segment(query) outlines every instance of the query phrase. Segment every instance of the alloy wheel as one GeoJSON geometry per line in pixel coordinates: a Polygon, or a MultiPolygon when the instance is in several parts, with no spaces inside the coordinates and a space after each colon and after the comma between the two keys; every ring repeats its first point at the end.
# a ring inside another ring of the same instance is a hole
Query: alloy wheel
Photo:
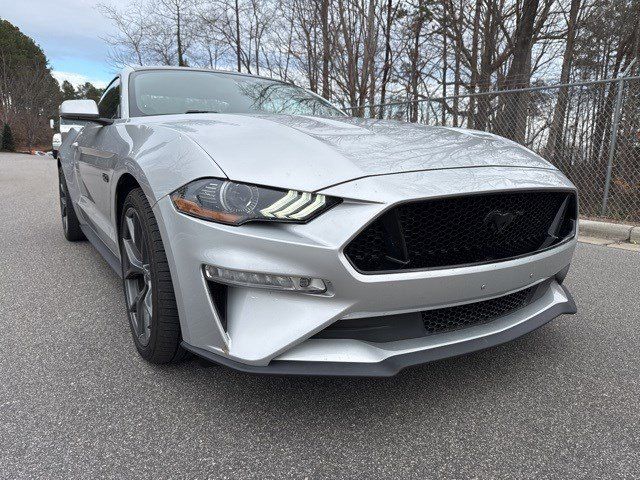
{"type": "Polygon", "coordinates": [[[125,213],[122,231],[123,259],[123,270],[125,289],[125,294],[130,322],[136,338],[140,345],[145,346],[149,344],[153,311],[152,298],[152,276],[150,266],[150,258],[146,235],[143,230],[139,215],[134,208],[129,208],[125,213]]]}

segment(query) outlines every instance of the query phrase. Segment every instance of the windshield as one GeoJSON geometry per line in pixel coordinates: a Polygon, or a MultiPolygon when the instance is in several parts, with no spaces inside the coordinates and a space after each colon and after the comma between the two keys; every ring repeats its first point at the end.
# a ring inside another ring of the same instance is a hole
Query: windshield
{"type": "Polygon", "coordinates": [[[130,86],[130,116],[141,116],[207,112],[222,113],[264,113],[321,116],[329,116],[344,115],[340,111],[323,99],[301,88],[281,82],[261,78],[225,73],[186,70],[152,70],[135,72],[131,75],[130,86]]]}

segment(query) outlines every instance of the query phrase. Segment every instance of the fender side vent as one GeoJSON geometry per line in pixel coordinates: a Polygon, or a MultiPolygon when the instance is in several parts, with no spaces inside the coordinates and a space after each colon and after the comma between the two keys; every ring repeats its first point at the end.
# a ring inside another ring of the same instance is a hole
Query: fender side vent
{"type": "Polygon", "coordinates": [[[227,302],[228,286],[223,284],[211,281],[207,281],[207,283],[212,302],[224,330],[227,331],[227,302]]]}

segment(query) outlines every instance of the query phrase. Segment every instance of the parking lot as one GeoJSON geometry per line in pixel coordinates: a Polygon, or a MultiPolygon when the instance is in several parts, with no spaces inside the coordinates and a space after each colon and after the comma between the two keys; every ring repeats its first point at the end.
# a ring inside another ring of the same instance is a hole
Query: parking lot
{"type": "Polygon", "coordinates": [[[184,478],[281,478],[288,475],[298,478],[637,478],[640,474],[640,253],[580,243],[567,282],[575,297],[580,313],[562,318],[514,342],[470,355],[409,369],[389,379],[268,377],[243,374],[195,360],[171,367],[155,367],[138,358],[131,340],[118,279],[90,244],[65,242],[59,219],[55,161],[48,157],[0,154],[0,352],[0,477],[5,478],[184,478]]]}

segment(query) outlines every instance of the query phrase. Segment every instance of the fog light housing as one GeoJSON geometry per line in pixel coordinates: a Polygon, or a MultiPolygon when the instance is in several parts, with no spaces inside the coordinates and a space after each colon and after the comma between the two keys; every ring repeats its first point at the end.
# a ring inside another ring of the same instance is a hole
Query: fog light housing
{"type": "Polygon", "coordinates": [[[268,274],[264,273],[229,269],[210,265],[204,265],[204,271],[205,277],[209,280],[233,286],[240,286],[260,288],[318,294],[323,293],[327,291],[326,283],[322,280],[317,278],[268,274]]]}

